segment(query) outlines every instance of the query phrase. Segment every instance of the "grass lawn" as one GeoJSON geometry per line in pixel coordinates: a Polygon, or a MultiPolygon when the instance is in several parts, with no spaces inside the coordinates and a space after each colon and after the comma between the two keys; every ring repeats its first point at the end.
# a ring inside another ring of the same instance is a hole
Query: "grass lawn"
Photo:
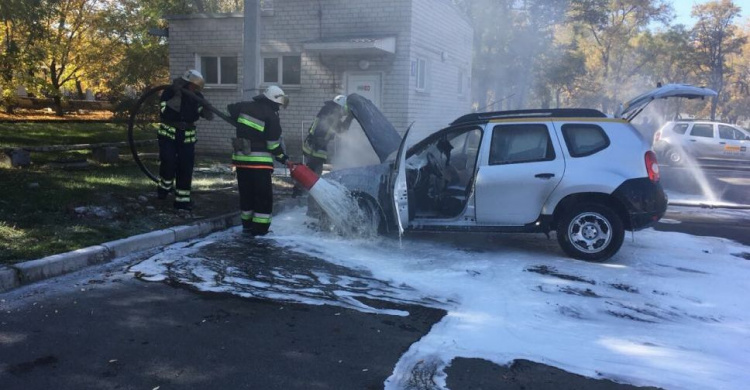
{"type": "Polygon", "coordinates": [[[32,123],[28,122],[16,123],[5,122],[0,124],[0,147],[32,146],[100,143],[123,142],[127,141],[127,123],[77,123],[55,122],[32,123]]]}
{"type": "MultiPolygon", "coordinates": [[[[82,151],[59,153],[32,153],[32,166],[23,169],[0,166],[0,265],[35,259],[171,226],[187,224],[199,218],[210,217],[238,211],[238,198],[234,176],[227,161],[198,157],[194,174],[192,199],[195,205],[192,215],[177,214],[172,206],[172,198],[162,201],[155,199],[156,185],[143,174],[133,161],[128,149],[120,149],[120,162],[113,164],[100,164],[90,161],[90,151],[82,151]],[[85,167],[73,169],[54,163],[61,160],[88,161],[85,167]]],[[[125,124],[63,123],[18,124],[0,123],[0,147],[112,142],[125,141],[125,124]]],[[[277,196],[283,196],[292,188],[288,182],[276,181],[277,196]]],[[[157,161],[147,161],[150,172],[157,172],[157,161]]]]}

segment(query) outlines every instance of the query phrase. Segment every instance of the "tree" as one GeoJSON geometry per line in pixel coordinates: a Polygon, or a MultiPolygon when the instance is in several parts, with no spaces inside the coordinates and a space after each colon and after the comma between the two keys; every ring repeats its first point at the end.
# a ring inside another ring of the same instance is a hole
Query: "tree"
{"type": "Polygon", "coordinates": [[[602,110],[606,112],[612,111],[616,104],[620,103],[621,97],[632,80],[649,59],[635,55],[636,39],[652,23],[667,23],[672,17],[672,7],[663,0],[582,0],[571,2],[569,14],[573,29],[578,36],[579,46],[586,59],[587,75],[585,83],[587,90],[583,97],[587,105],[599,101],[602,110]]]}
{"type": "Polygon", "coordinates": [[[740,10],[731,0],[718,0],[712,2],[694,5],[691,14],[698,19],[693,31],[695,42],[696,51],[698,55],[698,66],[704,73],[708,86],[719,94],[712,99],[710,114],[710,119],[715,121],[718,105],[725,98],[723,94],[727,76],[731,74],[732,70],[727,64],[727,57],[733,54],[740,54],[743,46],[747,40],[745,36],[738,36],[737,27],[732,21],[739,16],[740,10]]]}
{"type": "Polygon", "coordinates": [[[0,41],[3,45],[0,49],[0,89],[2,89],[2,100],[7,112],[12,113],[16,91],[19,86],[29,87],[29,84],[34,84],[32,68],[41,60],[43,53],[36,44],[43,38],[43,30],[37,21],[43,17],[44,11],[40,5],[42,0],[0,0],[0,41]]]}

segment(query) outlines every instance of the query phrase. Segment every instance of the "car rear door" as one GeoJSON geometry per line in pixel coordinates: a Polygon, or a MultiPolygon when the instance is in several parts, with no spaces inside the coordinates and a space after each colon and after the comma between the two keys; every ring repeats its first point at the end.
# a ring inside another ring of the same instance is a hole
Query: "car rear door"
{"type": "Polygon", "coordinates": [[[719,150],[718,139],[715,135],[715,123],[694,123],[690,129],[687,135],[688,150],[694,157],[703,159],[708,158],[716,158],[719,150]]]}
{"type": "Polygon", "coordinates": [[[477,224],[487,226],[522,226],[536,221],[546,200],[562,178],[565,168],[565,164],[560,142],[552,125],[543,121],[512,123],[504,122],[488,124],[482,144],[482,152],[475,185],[475,199],[477,224]]]}
{"type": "Polygon", "coordinates": [[[632,121],[644,108],[654,100],[658,99],[677,98],[685,98],[689,99],[702,98],[716,96],[716,92],[710,89],[684,84],[667,84],[669,85],[660,86],[655,89],[641,95],[621,105],[614,116],[617,118],[622,118],[628,121],[632,121]]]}

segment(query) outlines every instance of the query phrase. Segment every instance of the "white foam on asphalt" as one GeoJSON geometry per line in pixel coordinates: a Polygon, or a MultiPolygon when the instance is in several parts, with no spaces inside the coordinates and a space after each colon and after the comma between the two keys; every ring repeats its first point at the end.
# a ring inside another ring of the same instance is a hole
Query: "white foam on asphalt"
{"type": "MultiPolygon", "coordinates": [[[[432,363],[438,366],[437,386],[445,388],[444,368],[456,357],[481,358],[503,365],[520,358],[548,364],[574,373],[643,386],[657,386],[669,389],[719,388],[740,389],[750,383],[750,284],[750,262],[740,257],[749,247],[724,239],[647,230],[636,233],[634,242],[629,233],[620,252],[605,264],[589,263],[565,258],[555,240],[546,240],[543,235],[510,235],[484,236],[469,243],[455,235],[398,240],[383,238],[353,240],[304,228],[304,210],[296,209],[273,218],[273,233],[265,238],[277,245],[352,269],[368,270],[373,278],[406,288],[391,290],[382,298],[397,301],[416,302],[446,309],[448,314],[402,356],[384,387],[388,389],[402,389],[416,366],[432,363]]],[[[197,247],[236,238],[231,230],[188,245],[181,244],[132,268],[153,280],[164,278],[173,262],[182,261],[192,264],[199,289],[227,291],[225,286],[204,282],[216,276],[202,266],[197,247]]],[[[331,303],[291,289],[264,297],[312,304],[331,303]]],[[[340,294],[350,302],[341,305],[372,312],[366,305],[356,308],[350,292],[340,294]]],[[[734,210],[732,216],[750,219],[750,212],[734,210]]]]}

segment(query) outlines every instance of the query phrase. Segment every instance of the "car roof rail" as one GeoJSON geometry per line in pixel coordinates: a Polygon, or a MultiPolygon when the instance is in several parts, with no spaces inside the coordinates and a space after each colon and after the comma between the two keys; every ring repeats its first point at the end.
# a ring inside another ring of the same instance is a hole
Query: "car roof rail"
{"type": "Polygon", "coordinates": [[[474,113],[463,115],[451,123],[452,125],[477,122],[483,122],[495,119],[537,118],[553,118],[557,117],[566,118],[574,117],[597,118],[605,118],[608,116],[596,109],[574,108],[564,108],[562,109],[535,109],[523,110],[501,111],[474,113]]]}

